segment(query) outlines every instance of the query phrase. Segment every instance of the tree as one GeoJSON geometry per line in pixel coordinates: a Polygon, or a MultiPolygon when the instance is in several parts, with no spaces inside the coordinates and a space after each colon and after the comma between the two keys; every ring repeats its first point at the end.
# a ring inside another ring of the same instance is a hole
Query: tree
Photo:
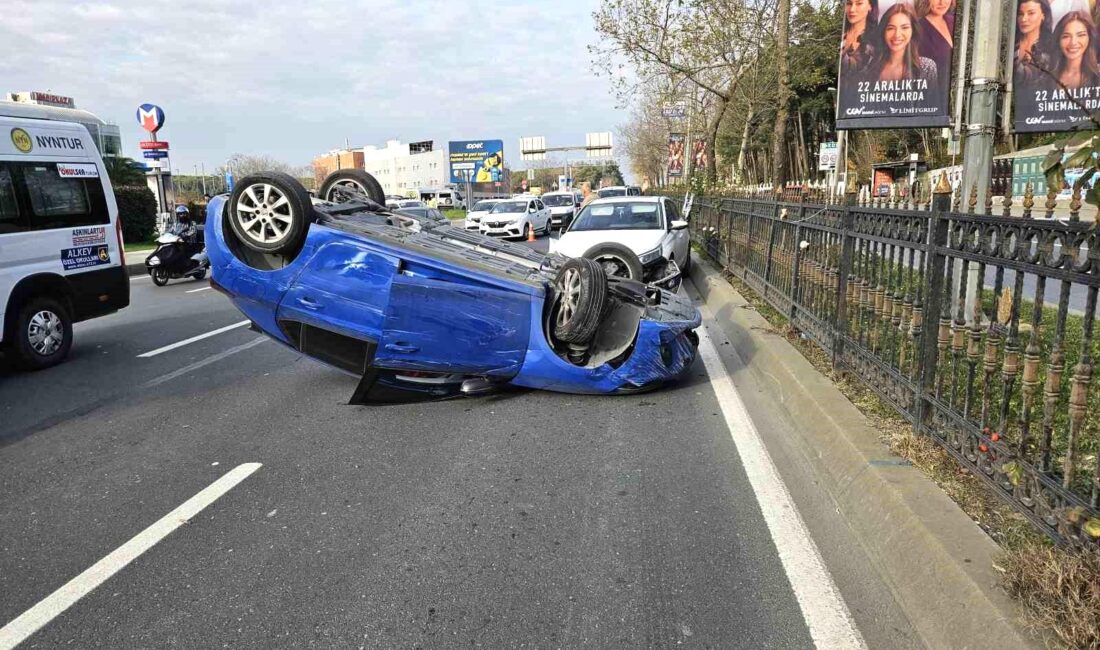
{"type": "Polygon", "coordinates": [[[778,0],[776,52],[778,79],[778,89],[776,101],[777,109],[774,125],[774,136],[772,140],[772,158],[774,169],[774,182],[778,187],[786,183],[788,170],[787,147],[787,131],[791,94],[791,85],[788,56],[790,44],[789,30],[790,26],[791,0],[778,0]]]}
{"type": "MultiPolygon", "coordinates": [[[[312,169],[308,166],[296,167],[267,155],[252,155],[236,153],[229,158],[227,164],[234,177],[238,179],[251,174],[274,171],[286,173],[296,178],[303,179],[312,176],[312,169]]],[[[225,176],[226,166],[221,166],[215,173],[220,176],[225,176]]]]}
{"type": "Polygon", "coordinates": [[[575,186],[578,187],[587,182],[593,190],[605,186],[625,184],[618,162],[614,160],[608,160],[601,163],[575,163],[572,168],[572,172],[575,186]]]}
{"type": "Polygon", "coordinates": [[[144,166],[130,158],[119,156],[110,156],[103,159],[104,165],[113,187],[146,187],[146,179],[144,171],[144,166]]]}
{"type": "Polygon", "coordinates": [[[717,178],[716,149],[718,132],[729,105],[735,98],[741,79],[760,55],[770,32],[772,0],[607,0],[594,15],[596,32],[602,37],[600,44],[591,47],[597,67],[613,78],[621,98],[630,97],[639,86],[662,77],[671,81],[670,87],[676,88],[685,83],[704,92],[714,105],[706,113],[704,136],[707,146],[708,179],[712,181],[717,178]]]}

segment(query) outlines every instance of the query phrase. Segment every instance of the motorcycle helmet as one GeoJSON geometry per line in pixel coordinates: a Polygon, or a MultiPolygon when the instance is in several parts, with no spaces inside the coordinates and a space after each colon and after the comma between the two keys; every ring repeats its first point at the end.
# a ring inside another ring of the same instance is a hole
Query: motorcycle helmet
{"type": "Polygon", "coordinates": [[[187,207],[183,205],[177,205],[175,209],[176,218],[181,221],[185,222],[190,221],[190,215],[189,211],[187,207]]]}

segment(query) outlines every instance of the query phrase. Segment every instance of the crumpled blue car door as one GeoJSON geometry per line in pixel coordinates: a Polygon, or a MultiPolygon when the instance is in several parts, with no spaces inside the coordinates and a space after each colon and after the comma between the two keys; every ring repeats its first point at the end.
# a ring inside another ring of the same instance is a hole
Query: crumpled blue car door
{"type": "Polygon", "coordinates": [[[475,284],[447,281],[414,275],[398,274],[391,285],[382,338],[375,353],[375,365],[395,369],[415,369],[454,373],[510,377],[518,372],[524,360],[532,317],[532,296],[525,293],[475,284]]]}

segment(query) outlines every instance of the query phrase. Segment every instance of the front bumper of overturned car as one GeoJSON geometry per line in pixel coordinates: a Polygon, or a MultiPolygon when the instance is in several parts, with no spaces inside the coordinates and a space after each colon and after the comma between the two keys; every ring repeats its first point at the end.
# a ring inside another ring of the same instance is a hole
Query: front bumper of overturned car
{"type": "MultiPolygon", "coordinates": [[[[653,387],[680,379],[688,373],[697,355],[698,339],[694,331],[702,323],[698,310],[674,303],[669,309],[650,308],[641,322],[630,354],[622,364],[616,367],[606,363],[593,368],[575,366],[556,354],[547,341],[540,327],[532,327],[525,360],[517,375],[509,381],[514,385],[558,392],[580,394],[605,394],[628,393],[653,387]]],[[[533,301],[533,318],[541,318],[541,301],[533,301]]],[[[675,303],[684,302],[674,298],[675,303]]]]}

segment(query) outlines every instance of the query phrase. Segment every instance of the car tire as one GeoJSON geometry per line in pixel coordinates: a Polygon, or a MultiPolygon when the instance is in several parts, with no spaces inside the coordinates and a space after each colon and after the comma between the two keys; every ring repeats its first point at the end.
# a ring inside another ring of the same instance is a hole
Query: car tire
{"type": "Polygon", "coordinates": [[[160,268],[156,268],[151,271],[152,282],[157,286],[160,287],[166,286],[170,280],[168,272],[164,269],[160,268]]]}
{"type": "Polygon", "coordinates": [[[294,254],[301,248],[314,214],[309,194],[299,182],[288,174],[277,172],[263,172],[242,178],[229,199],[229,219],[231,230],[241,244],[254,251],[270,254],[294,254]]]}
{"type": "Polygon", "coordinates": [[[22,370],[40,370],[60,363],[68,355],[73,339],[73,324],[68,308],[60,301],[50,296],[39,296],[28,301],[18,310],[8,349],[13,365],[22,370]]]}
{"type": "Polygon", "coordinates": [[[683,265],[681,265],[681,273],[686,274],[690,271],[692,263],[691,252],[690,247],[687,251],[683,265]]]}
{"type": "Polygon", "coordinates": [[[563,343],[587,344],[595,336],[603,315],[607,301],[607,280],[602,267],[595,261],[585,258],[574,258],[568,260],[563,264],[554,281],[558,296],[557,310],[554,315],[554,337],[563,343]]]}
{"type": "Polygon", "coordinates": [[[380,205],[385,205],[385,196],[382,186],[371,174],[359,169],[337,170],[327,176],[321,184],[318,196],[327,201],[341,203],[353,198],[355,194],[360,194],[380,205]]]}
{"type": "Polygon", "coordinates": [[[532,228],[530,221],[524,223],[524,227],[521,234],[521,241],[527,241],[530,237],[531,232],[532,228]]]}
{"type": "Polygon", "coordinates": [[[628,279],[643,281],[643,266],[635,253],[623,245],[612,243],[595,245],[583,254],[584,258],[594,260],[600,264],[606,276],[624,277],[628,279]]]}

